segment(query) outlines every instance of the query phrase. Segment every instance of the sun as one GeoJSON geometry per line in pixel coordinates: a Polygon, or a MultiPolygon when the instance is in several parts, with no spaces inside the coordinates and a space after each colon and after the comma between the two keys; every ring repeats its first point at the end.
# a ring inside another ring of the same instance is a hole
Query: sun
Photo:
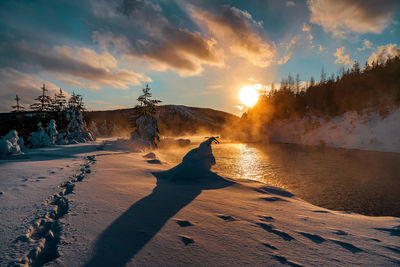
{"type": "Polygon", "coordinates": [[[259,95],[255,87],[251,86],[245,86],[243,87],[242,87],[239,93],[239,96],[241,103],[247,106],[250,107],[254,106],[257,103],[259,95]]]}

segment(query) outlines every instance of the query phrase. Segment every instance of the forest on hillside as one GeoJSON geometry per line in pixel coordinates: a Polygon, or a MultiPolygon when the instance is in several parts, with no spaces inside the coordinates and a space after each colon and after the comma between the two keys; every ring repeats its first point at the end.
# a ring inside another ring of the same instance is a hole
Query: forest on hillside
{"type": "Polygon", "coordinates": [[[384,116],[400,106],[400,56],[389,58],[383,62],[366,63],[362,70],[357,62],[349,69],[341,68],[338,74],[332,74],[329,78],[322,68],[320,80],[317,83],[313,77],[303,86],[298,75],[294,79],[290,73],[287,79],[282,79],[279,89],[275,89],[272,83],[270,93],[265,93],[261,95],[257,104],[241,117],[250,121],[258,120],[264,122],[275,120],[304,117],[305,116],[337,116],[349,111],[355,111],[360,113],[366,111],[375,111],[384,116]]]}

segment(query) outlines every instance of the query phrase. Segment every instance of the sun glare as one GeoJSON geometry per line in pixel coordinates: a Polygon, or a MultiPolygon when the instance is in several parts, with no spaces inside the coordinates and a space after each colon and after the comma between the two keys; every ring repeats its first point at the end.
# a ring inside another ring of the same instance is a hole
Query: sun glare
{"type": "Polygon", "coordinates": [[[259,95],[256,88],[253,86],[245,86],[240,90],[239,95],[240,101],[245,105],[249,107],[250,107],[254,106],[257,102],[259,95]]]}

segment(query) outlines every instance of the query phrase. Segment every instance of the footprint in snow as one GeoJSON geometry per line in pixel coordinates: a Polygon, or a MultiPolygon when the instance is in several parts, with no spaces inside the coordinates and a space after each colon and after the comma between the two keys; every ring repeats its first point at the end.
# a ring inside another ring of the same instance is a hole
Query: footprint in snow
{"type": "Polygon", "coordinates": [[[195,226],[189,221],[185,220],[184,220],[176,220],[176,223],[181,227],[195,226]]]}
{"type": "Polygon", "coordinates": [[[334,230],[331,232],[337,235],[348,235],[348,233],[344,231],[340,230],[334,230]]]}
{"type": "Polygon", "coordinates": [[[261,218],[259,220],[268,222],[275,221],[275,219],[273,217],[269,216],[258,215],[260,216],[257,216],[261,218]]]}
{"type": "Polygon", "coordinates": [[[233,217],[229,215],[217,215],[217,217],[218,217],[225,221],[235,221],[237,220],[233,217]]]}
{"type": "Polygon", "coordinates": [[[400,225],[399,225],[397,226],[396,226],[392,228],[374,228],[377,230],[390,233],[391,236],[400,236],[400,225]]]}
{"type": "Polygon", "coordinates": [[[278,236],[287,241],[296,240],[293,237],[286,233],[282,231],[275,229],[274,225],[262,223],[257,223],[257,225],[258,225],[262,228],[268,232],[269,232],[278,236]]]}
{"type": "Polygon", "coordinates": [[[329,240],[337,244],[343,248],[353,253],[358,253],[363,251],[363,250],[349,243],[337,240],[331,239],[329,240]]]}
{"type": "Polygon", "coordinates": [[[315,210],[311,212],[318,213],[331,213],[329,211],[321,210],[315,210]]]}
{"type": "Polygon", "coordinates": [[[185,245],[186,246],[192,243],[194,243],[194,240],[192,238],[182,235],[179,236],[179,237],[181,240],[185,245]]]}
{"type": "Polygon", "coordinates": [[[277,250],[278,249],[274,246],[267,243],[261,243],[262,245],[268,248],[273,250],[277,250]]]}
{"type": "Polygon", "coordinates": [[[316,234],[312,234],[304,232],[297,232],[307,238],[313,242],[318,244],[322,243],[326,241],[327,240],[322,237],[316,234]]]}
{"type": "Polygon", "coordinates": [[[398,254],[400,254],[400,247],[392,246],[383,246],[383,247],[392,251],[398,254]]]}
{"type": "Polygon", "coordinates": [[[274,255],[273,257],[278,261],[283,264],[286,264],[290,266],[297,266],[295,267],[304,266],[299,264],[298,264],[294,262],[288,260],[284,257],[279,255],[274,255]]]}
{"type": "Polygon", "coordinates": [[[287,200],[277,197],[263,197],[265,198],[260,198],[260,199],[270,202],[282,201],[287,202],[287,200]]]}

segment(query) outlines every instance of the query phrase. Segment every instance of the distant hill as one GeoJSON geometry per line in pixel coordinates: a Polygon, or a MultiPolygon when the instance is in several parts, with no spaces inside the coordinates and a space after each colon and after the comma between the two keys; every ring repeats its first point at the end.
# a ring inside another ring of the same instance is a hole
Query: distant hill
{"type": "MultiPolygon", "coordinates": [[[[157,107],[157,112],[156,116],[159,122],[159,128],[161,133],[167,135],[175,135],[192,134],[200,132],[220,132],[226,123],[234,123],[240,119],[236,116],[229,113],[208,108],[204,108],[190,107],[182,105],[162,105],[157,107]]],[[[99,129],[107,120],[107,125],[112,124],[120,128],[128,130],[133,130],[133,125],[130,124],[130,119],[135,117],[133,108],[129,109],[125,109],[105,111],[93,111],[85,112],[85,117],[89,125],[93,120],[99,129]]]]}

